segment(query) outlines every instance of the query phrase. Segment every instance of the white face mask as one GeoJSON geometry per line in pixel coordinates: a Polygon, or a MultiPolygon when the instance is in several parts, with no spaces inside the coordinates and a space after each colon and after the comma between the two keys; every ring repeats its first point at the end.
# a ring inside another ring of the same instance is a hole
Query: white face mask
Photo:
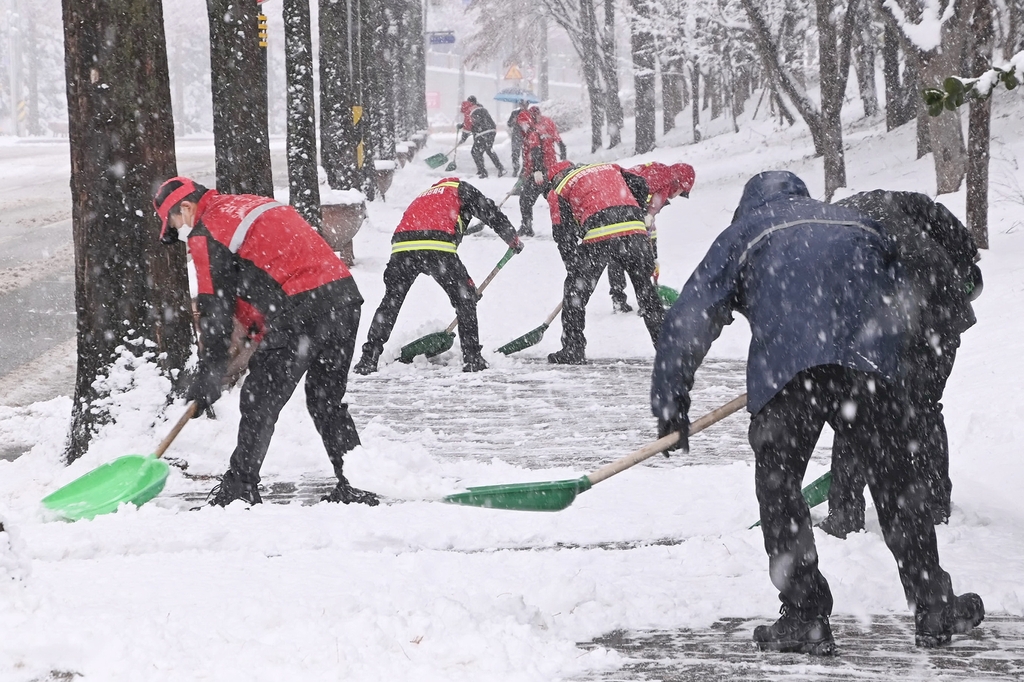
{"type": "Polygon", "coordinates": [[[187,243],[189,235],[191,231],[194,227],[194,225],[189,225],[184,217],[184,213],[183,210],[181,214],[183,219],[182,226],[178,230],[178,239],[183,242],[187,243]]]}

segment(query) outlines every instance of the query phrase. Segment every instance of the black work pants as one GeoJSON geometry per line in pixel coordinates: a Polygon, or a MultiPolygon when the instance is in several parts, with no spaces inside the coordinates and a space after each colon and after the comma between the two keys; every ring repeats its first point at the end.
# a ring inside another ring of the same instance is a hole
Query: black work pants
{"type": "Polygon", "coordinates": [[[521,155],[523,147],[523,136],[515,132],[511,132],[510,135],[513,176],[518,176],[520,172],[521,160],[521,155]]]}
{"type": "Polygon", "coordinates": [[[478,175],[485,178],[488,174],[484,164],[484,153],[488,156],[499,172],[504,173],[504,168],[497,155],[492,149],[495,138],[495,131],[489,131],[479,135],[475,135],[471,152],[471,156],[476,164],[478,175]]]}
{"type": "Polygon", "coordinates": [[[636,233],[593,242],[584,242],[577,247],[574,254],[567,253],[567,249],[561,249],[567,272],[563,287],[563,306],[561,315],[563,349],[571,353],[583,355],[586,347],[585,326],[586,307],[602,273],[611,261],[619,264],[629,276],[637,296],[639,311],[644,320],[653,343],[657,343],[664,316],[664,310],[651,279],[654,266],[654,258],[650,242],[646,234],[636,233]]]}
{"type": "Polygon", "coordinates": [[[236,447],[231,457],[230,467],[242,481],[256,485],[260,480],[259,473],[273,435],[280,412],[291,397],[302,376],[306,374],[305,387],[307,408],[320,435],[336,475],[341,479],[344,454],[361,443],[344,398],[358,329],[362,299],[353,279],[346,278],[295,296],[292,307],[275,320],[249,362],[249,372],[242,387],[240,398],[241,416],[236,447]]]}
{"type": "MultiPolygon", "coordinates": [[[[609,291],[611,298],[614,303],[623,304],[627,302],[625,291],[626,281],[625,270],[616,261],[610,261],[608,265],[607,272],[609,287],[609,291]]],[[[657,261],[657,240],[650,240],[655,262],[657,261]]],[[[652,268],[652,277],[655,272],[652,268]]]]}
{"type": "Polygon", "coordinates": [[[442,287],[456,311],[461,348],[464,358],[480,354],[480,349],[476,304],[478,299],[475,285],[458,255],[430,249],[393,253],[384,272],[385,294],[374,315],[363,350],[364,355],[378,356],[390,337],[401,307],[415,279],[421,274],[428,274],[442,287]]]}
{"type": "MultiPolygon", "coordinates": [[[[913,454],[913,461],[929,490],[929,504],[934,510],[948,512],[952,486],[949,476],[949,457],[948,440],[940,401],[953,366],[959,342],[959,336],[941,342],[937,348],[923,338],[906,355],[908,395],[916,415],[913,438],[917,445],[913,454]]],[[[829,493],[829,512],[856,519],[863,519],[865,507],[864,490],[866,479],[853,445],[843,436],[837,433],[834,440],[832,458],[832,480],[829,493]]]]}
{"type": "Polygon", "coordinates": [[[533,219],[533,209],[536,202],[543,194],[543,185],[538,185],[533,178],[531,173],[523,176],[519,198],[519,203],[522,220],[521,225],[528,230],[532,229],[533,219]]]}
{"type": "Polygon", "coordinates": [[[911,433],[914,417],[901,386],[877,375],[828,364],[801,371],[750,420],[749,439],[756,458],[755,481],[762,530],[771,579],[786,606],[806,615],[830,615],[833,599],[827,582],[820,572],[808,506],[800,491],[807,464],[825,422],[853,446],[875,502],[884,539],[894,557],[907,600],[918,608],[929,609],[952,596],[949,576],[940,568],[934,528],[926,511],[927,492],[911,460],[911,433]]]}

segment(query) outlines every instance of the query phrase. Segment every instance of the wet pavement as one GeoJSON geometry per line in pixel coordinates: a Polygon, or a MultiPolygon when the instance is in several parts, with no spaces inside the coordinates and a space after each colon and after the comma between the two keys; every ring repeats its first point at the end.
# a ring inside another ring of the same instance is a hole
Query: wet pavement
{"type": "Polygon", "coordinates": [[[990,616],[977,628],[962,636],[955,636],[951,645],[933,650],[918,649],[914,644],[914,626],[910,615],[875,615],[868,623],[848,616],[831,618],[831,622],[838,649],[837,657],[824,658],[756,651],[750,639],[754,626],[767,623],[765,619],[724,618],[706,629],[646,632],[613,632],[592,642],[580,643],[581,648],[605,647],[631,659],[623,668],[600,676],[584,678],[590,682],[629,682],[643,680],[657,680],[663,682],[710,682],[714,681],[747,682],[775,680],[800,681],[892,680],[949,682],[963,680],[1024,680],[1024,618],[996,615],[990,616]]]}

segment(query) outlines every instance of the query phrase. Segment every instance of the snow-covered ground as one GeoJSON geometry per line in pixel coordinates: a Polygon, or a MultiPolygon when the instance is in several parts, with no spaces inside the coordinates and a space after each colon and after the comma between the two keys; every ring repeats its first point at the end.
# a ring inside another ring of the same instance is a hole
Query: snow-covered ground
{"type": "MultiPolygon", "coordinates": [[[[582,678],[622,665],[624,658],[610,649],[576,646],[615,629],[703,628],[723,617],[774,619],[778,607],[759,533],[746,529],[756,514],[749,452],[742,448],[717,463],[687,466],[682,457],[632,469],[598,486],[556,515],[452,507],[431,500],[469,485],[578,477],[587,466],[546,468],[516,446],[490,460],[453,457],[435,435],[446,423],[436,416],[400,430],[381,416],[359,425],[364,443],[347,457],[352,482],[396,500],[380,507],[284,504],[185,511],[175,495],[193,486],[174,468],[165,495],[144,506],[80,523],[47,522],[37,503],[45,494],[114,456],[150,450],[180,414],[181,404],[162,409],[166,381],[127,362],[110,380],[122,388],[113,408],[119,419],[102,430],[88,456],[66,468],[59,464],[72,401],[65,396],[19,408],[0,407],[0,438],[32,445],[29,453],[12,462],[0,461],[0,513],[8,532],[0,535],[0,679],[22,681],[80,674],[82,680],[547,680],[582,678]]],[[[958,591],[978,591],[990,612],[1024,616],[1024,510],[1023,407],[1017,391],[1024,368],[1024,196],[1023,100],[1016,93],[999,92],[995,103],[990,250],[984,253],[985,292],[976,303],[979,324],[967,333],[945,399],[955,506],[950,524],[937,528],[941,555],[958,591]]],[[[689,161],[698,171],[692,198],[676,200],[658,216],[663,283],[680,286],[729,219],[747,178],[764,169],[789,169],[802,176],[816,196],[823,194],[821,167],[803,127],[780,130],[763,120],[694,145],[671,147],[689,136],[682,131],[642,158],[619,159],[610,150],[587,156],[585,130],[566,136],[572,159],[689,161]]],[[[561,298],[562,271],[543,203],[535,207],[537,234],[491,284],[479,306],[481,338],[487,352],[540,324],[561,298]]],[[[836,614],[855,617],[907,613],[894,565],[870,512],[868,530],[843,541],[818,534],[822,568],[834,589],[836,614]]],[[[454,316],[439,287],[423,278],[412,289],[376,377],[352,377],[353,395],[372,402],[372,381],[447,386],[462,380],[466,391],[487,391],[491,410],[501,388],[461,375],[458,347],[435,362],[404,366],[392,362],[401,344],[446,325],[454,316]]],[[[365,298],[360,343],[382,293],[391,232],[411,198],[445,173],[427,170],[423,157],[450,149],[452,140],[438,134],[412,164],[398,171],[386,202],[375,202],[355,244],[355,276],[365,298]]],[[[913,125],[889,134],[875,119],[857,123],[846,139],[850,191],[884,188],[935,193],[931,158],[914,160],[913,125]]],[[[299,393],[285,409],[263,471],[268,482],[329,475],[328,463],[299,393]]],[[[168,452],[199,475],[223,472],[235,440],[237,389],[218,403],[220,419],[191,421],[168,452]]],[[[589,357],[649,361],[654,354],[639,316],[613,314],[602,282],[588,310],[589,357]]],[[[466,239],[459,252],[479,282],[502,256],[505,246],[488,231],[466,239]]],[[[741,318],[713,346],[711,357],[742,360],[749,335],[741,318]]],[[[579,414],[553,428],[584,432],[610,428],[599,410],[591,415],[581,394],[579,414]]],[[[459,155],[459,172],[497,200],[513,186],[510,178],[474,180],[468,153],[459,155]]],[[[491,372],[543,372],[536,362],[490,354],[491,372]]],[[[557,320],[539,345],[520,354],[536,360],[559,347],[557,320]]],[[[635,425],[641,440],[598,458],[615,459],[654,435],[653,419],[635,425]]],[[[423,392],[406,395],[402,415],[414,421],[423,392]]],[[[940,199],[963,218],[963,192],[940,199]]],[[[515,224],[520,216],[515,197],[504,206],[515,224]]],[[[500,440],[517,443],[512,421],[500,440]]],[[[822,472],[828,461],[816,461],[809,476],[822,472]]]]}

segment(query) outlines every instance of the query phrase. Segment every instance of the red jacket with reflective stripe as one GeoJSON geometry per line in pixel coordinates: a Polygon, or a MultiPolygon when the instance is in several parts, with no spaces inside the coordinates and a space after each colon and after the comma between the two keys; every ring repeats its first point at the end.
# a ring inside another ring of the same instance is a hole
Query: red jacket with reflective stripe
{"type": "Polygon", "coordinates": [[[561,140],[556,124],[548,117],[540,115],[535,119],[528,110],[519,115],[518,122],[525,130],[523,144],[523,162],[524,174],[529,175],[535,170],[545,171],[551,168],[557,160],[555,147],[561,140]]]}
{"type": "Polygon", "coordinates": [[[456,177],[449,177],[439,181],[416,197],[405,211],[395,231],[392,242],[404,241],[411,238],[420,239],[432,239],[457,243],[456,236],[462,233],[460,214],[462,207],[459,191],[460,180],[456,177]]]}

